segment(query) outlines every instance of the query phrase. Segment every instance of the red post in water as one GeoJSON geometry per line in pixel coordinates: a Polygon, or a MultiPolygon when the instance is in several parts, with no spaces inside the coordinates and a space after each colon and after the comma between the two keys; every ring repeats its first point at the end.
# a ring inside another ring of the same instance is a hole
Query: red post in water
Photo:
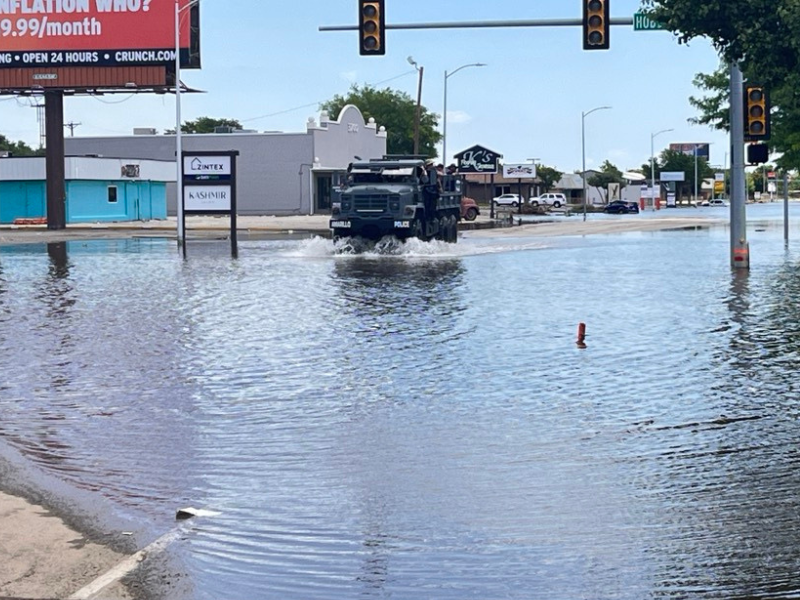
{"type": "Polygon", "coordinates": [[[582,349],[587,347],[585,342],[586,328],[585,323],[581,322],[578,326],[578,330],[577,339],[576,343],[578,347],[582,349]]]}

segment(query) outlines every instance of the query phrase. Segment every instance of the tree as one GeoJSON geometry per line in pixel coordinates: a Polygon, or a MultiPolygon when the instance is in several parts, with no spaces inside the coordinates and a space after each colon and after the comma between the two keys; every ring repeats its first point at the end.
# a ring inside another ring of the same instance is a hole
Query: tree
{"type": "Polygon", "coordinates": [[[540,181],[544,191],[547,192],[562,178],[563,173],[554,168],[542,165],[538,165],[536,169],[537,177],[540,181]]]}
{"type": "Polygon", "coordinates": [[[751,70],[759,74],[759,81],[772,89],[790,78],[797,84],[800,70],[800,4],[795,0],[689,0],[642,0],[642,5],[651,17],[677,35],[680,43],[686,43],[697,37],[707,37],[719,52],[726,63],[739,62],[744,70],[751,70]]]}
{"type": "MultiPolygon", "coordinates": [[[[682,197],[684,193],[693,194],[695,187],[695,157],[691,154],[686,154],[678,150],[665,149],[654,163],[655,169],[657,174],[663,171],[684,173],[684,181],[678,184],[678,197],[682,197]]],[[[708,164],[704,157],[697,157],[698,191],[702,180],[714,176],[714,170],[708,164]]],[[[642,165],[641,172],[645,174],[650,181],[651,174],[649,162],[642,165]]]]}
{"type": "Polygon", "coordinates": [[[607,160],[601,166],[600,172],[596,173],[587,179],[587,185],[597,188],[606,203],[607,199],[604,192],[607,192],[609,184],[614,183],[618,183],[624,186],[624,178],[622,172],[607,160]]]}
{"type": "MultiPolygon", "coordinates": [[[[230,127],[235,130],[241,130],[243,125],[237,120],[233,119],[201,117],[193,121],[184,121],[181,128],[182,133],[193,134],[214,133],[216,127],[230,127]]],[[[164,130],[166,134],[175,134],[175,129],[164,130]]]]}
{"type": "MultiPolygon", "coordinates": [[[[779,170],[792,170],[800,168],[800,101],[793,83],[784,83],[768,91],[772,105],[771,118],[771,137],[769,143],[771,150],[783,154],[776,162],[779,170]]],[[[701,114],[689,121],[695,124],[703,124],[719,130],[729,131],[730,84],[728,70],[722,67],[712,74],[696,74],[694,84],[709,94],[701,98],[690,97],[689,101],[701,114]]],[[[757,74],[747,70],[744,74],[748,80],[757,81],[757,74]]]]}
{"type": "Polygon", "coordinates": [[[12,142],[5,135],[0,134],[0,151],[9,153],[13,156],[44,156],[44,149],[42,148],[35,150],[30,147],[22,141],[12,142]]]}
{"type": "MultiPolygon", "coordinates": [[[[334,119],[346,105],[351,104],[358,107],[365,119],[374,118],[378,126],[385,126],[387,133],[387,154],[413,154],[413,135],[416,116],[416,101],[406,93],[389,89],[378,90],[368,85],[362,88],[357,85],[353,85],[346,96],[337,95],[321,105],[320,109],[327,111],[334,119]]],[[[441,139],[442,135],[437,130],[439,116],[420,106],[419,153],[430,158],[438,156],[435,146],[441,139]]]]}

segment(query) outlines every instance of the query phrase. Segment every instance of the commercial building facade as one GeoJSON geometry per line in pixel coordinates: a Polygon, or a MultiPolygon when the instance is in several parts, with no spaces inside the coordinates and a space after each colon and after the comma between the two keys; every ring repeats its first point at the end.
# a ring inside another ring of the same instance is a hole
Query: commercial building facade
{"type": "MultiPolygon", "coordinates": [[[[347,104],[334,121],[323,111],[318,119],[308,118],[305,132],[298,133],[233,131],[228,133],[198,134],[182,134],[181,141],[183,151],[237,151],[237,213],[241,215],[272,215],[317,214],[329,212],[339,184],[351,162],[358,159],[380,158],[386,153],[386,131],[371,119],[367,123],[358,108],[347,104]]],[[[134,159],[175,160],[176,144],[175,135],[159,135],[152,131],[148,134],[116,137],[70,137],[65,139],[66,155],[88,155],[134,159]]],[[[177,213],[174,177],[167,189],[167,210],[170,215],[177,213]]]]}
{"type": "MultiPolygon", "coordinates": [[[[175,181],[175,162],[165,161],[97,158],[87,157],[66,157],[65,162],[65,211],[67,223],[124,221],[158,219],[166,218],[166,183],[175,181]]],[[[46,217],[46,170],[44,157],[0,157],[0,223],[8,224],[20,219],[41,219],[46,217]]]]}

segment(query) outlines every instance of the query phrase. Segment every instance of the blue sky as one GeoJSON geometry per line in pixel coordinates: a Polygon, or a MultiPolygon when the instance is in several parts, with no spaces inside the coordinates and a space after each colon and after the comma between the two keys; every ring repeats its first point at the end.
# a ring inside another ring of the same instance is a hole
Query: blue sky
{"type": "MultiPolygon", "coordinates": [[[[183,121],[203,116],[239,119],[245,128],[266,131],[302,132],[309,117],[318,115],[318,103],[347,92],[352,83],[390,87],[416,98],[418,75],[406,59],[410,55],[424,70],[422,105],[441,115],[443,107],[444,73],[473,62],[487,63],[487,67],[464,69],[448,79],[448,155],[478,143],[501,153],[510,164],[532,158],[567,173],[581,168],[581,113],[606,104],[613,108],[586,116],[586,164],[589,169],[609,160],[622,170],[637,168],[649,160],[652,132],[674,129],[655,138],[656,155],[671,142],[710,142],[711,165],[723,165],[729,145],[726,134],[686,123],[696,113],[687,98],[700,93],[692,84],[694,74],[716,70],[720,59],[705,39],[680,46],[669,32],[638,32],[627,26],[613,26],[610,51],[583,51],[580,27],[425,30],[389,30],[384,57],[360,57],[355,32],[319,32],[319,26],[357,24],[357,0],[298,0],[294,2],[243,0],[201,0],[202,70],[183,70],[182,81],[207,93],[181,96],[183,121]]],[[[581,17],[581,0],[386,0],[388,23],[575,18],[581,17]]],[[[135,127],[174,128],[175,96],[119,95],[96,98],[81,97],[65,99],[65,122],[79,123],[75,136],[125,135],[135,127]]],[[[38,147],[39,133],[35,110],[25,100],[5,99],[0,100],[0,133],[38,147]]],[[[639,9],[639,0],[611,0],[612,17],[630,17],[639,9]]]]}

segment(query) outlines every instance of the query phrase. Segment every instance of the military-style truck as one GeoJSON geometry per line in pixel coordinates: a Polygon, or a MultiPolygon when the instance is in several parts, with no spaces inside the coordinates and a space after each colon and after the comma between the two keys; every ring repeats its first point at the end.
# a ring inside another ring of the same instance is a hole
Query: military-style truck
{"type": "Polygon", "coordinates": [[[347,176],[338,201],[333,203],[330,225],[334,239],[354,236],[376,241],[390,234],[401,240],[416,238],[426,241],[434,239],[452,243],[457,242],[457,224],[460,218],[461,192],[461,182],[456,174],[443,175],[419,157],[404,157],[384,156],[383,158],[352,163],[348,168],[347,176]]]}

